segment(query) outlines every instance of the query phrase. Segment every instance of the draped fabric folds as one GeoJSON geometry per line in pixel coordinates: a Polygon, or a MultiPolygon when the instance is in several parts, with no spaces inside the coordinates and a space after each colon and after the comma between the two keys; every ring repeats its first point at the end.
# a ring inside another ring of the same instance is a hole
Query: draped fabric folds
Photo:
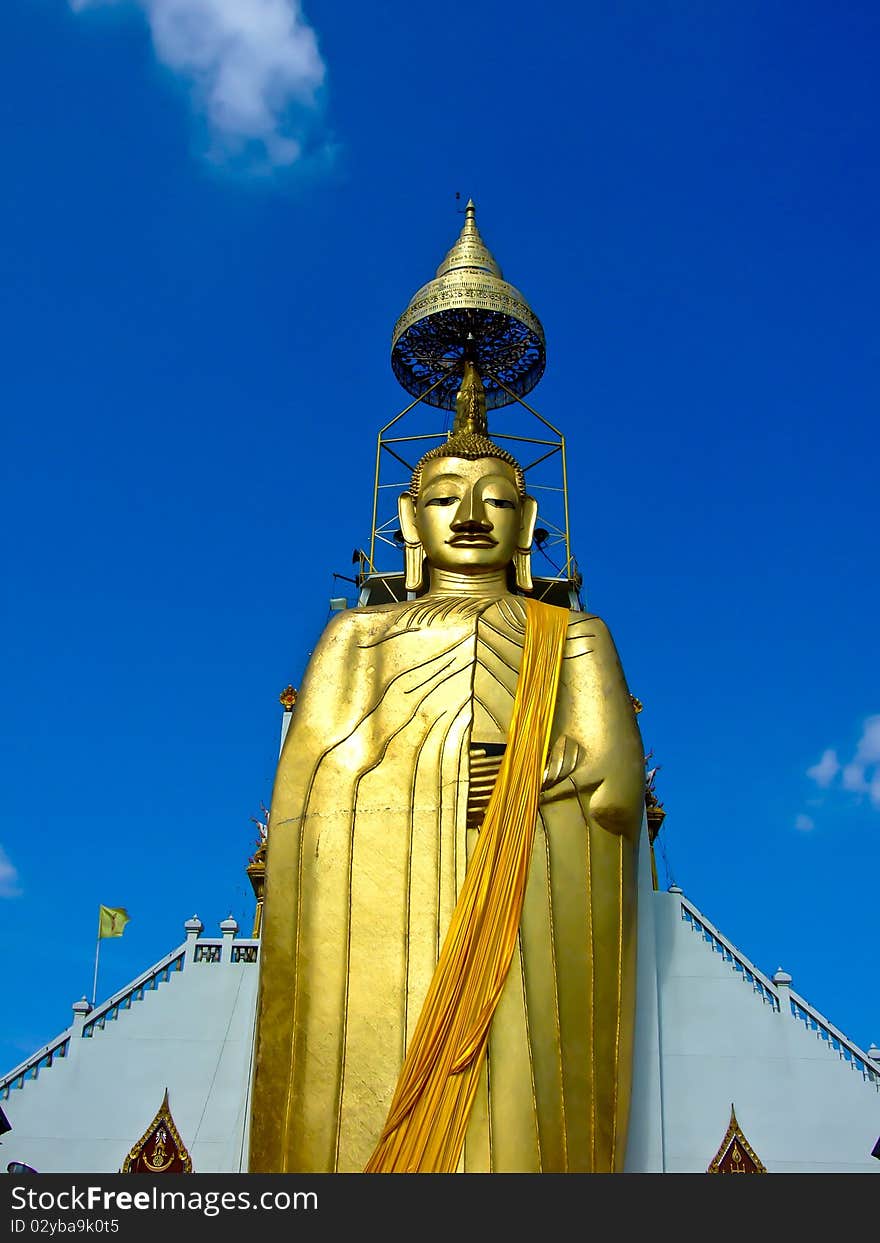
{"type": "Polygon", "coordinates": [[[506,979],[517,940],[534,840],[540,791],[552,725],[568,621],[566,612],[528,599],[523,655],[508,733],[508,745],[432,980],[410,1044],[380,1140],[364,1172],[455,1172],[463,1148],[471,1107],[484,1063],[490,1025],[506,979]]]}
{"type": "Polygon", "coordinates": [[[428,594],[412,601],[345,611],[333,617],[310,658],[279,762],[271,804],[248,1165],[253,1173],[358,1172],[369,1168],[449,1168],[464,1173],[609,1172],[622,1166],[626,1138],[635,996],[636,847],[644,806],[644,750],[616,650],[602,619],[510,595],[495,599],[428,594]],[[504,755],[507,769],[483,800],[483,783],[504,755]]]}

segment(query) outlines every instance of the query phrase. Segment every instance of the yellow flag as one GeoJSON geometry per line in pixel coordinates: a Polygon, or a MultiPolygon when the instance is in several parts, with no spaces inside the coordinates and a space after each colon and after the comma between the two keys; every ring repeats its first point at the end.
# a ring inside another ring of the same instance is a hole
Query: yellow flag
{"type": "Polygon", "coordinates": [[[99,927],[98,938],[118,937],[123,935],[124,929],[130,918],[125,908],[112,908],[103,905],[99,906],[99,927]]]}

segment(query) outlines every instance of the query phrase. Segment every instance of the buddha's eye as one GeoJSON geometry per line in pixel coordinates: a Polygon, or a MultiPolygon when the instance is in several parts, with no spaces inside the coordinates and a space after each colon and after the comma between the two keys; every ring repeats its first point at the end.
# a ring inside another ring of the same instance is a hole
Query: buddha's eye
{"type": "Polygon", "coordinates": [[[425,501],[425,506],[449,506],[457,503],[458,499],[457,497],[449,496],[440,496],[438,497],[433,497],[425,501]]]}
{"type": "Polygon", "coordinates": [[[496,508],[509,509],[513,509],[516,507],[514,502],[503,498],[485,498],[485,504],[496,508]]]}

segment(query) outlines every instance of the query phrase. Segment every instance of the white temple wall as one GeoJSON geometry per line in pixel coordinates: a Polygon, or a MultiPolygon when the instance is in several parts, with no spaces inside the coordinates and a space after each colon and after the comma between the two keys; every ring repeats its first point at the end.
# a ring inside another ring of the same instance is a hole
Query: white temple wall
{"type": "Polygon", "coordinates": [[[880,1089],[791,1014],[787,988],[776,989],[782,1005],[778,1010],[761,997],[754,987],[682,917],[683,905],[678,893],[653,894],[660,1009],[661,1087],[666,1172],[706,1171],[726,1132],[733,1103],[742,1132],[769,1172],[880,1172],[880,1163],[869,1155],[880,1134],[880,1089]]]}
{"type": "Polygon", "coordinates": [[[154,1118],[167,1085],[172,1118],[193,1160],[194,1172],[238,1171],[245,1166],[244,1129],[253,1040],[258,963],[229,963],[227,943],[220,963],[186,961],[186,966],[88,1038],[72,1034],[68,1055],[13,1092],[2,1105],[12,1127],[3,1142],[4,1159],[24,1162],[40,1172],[116,1172],[154,1118]]]}

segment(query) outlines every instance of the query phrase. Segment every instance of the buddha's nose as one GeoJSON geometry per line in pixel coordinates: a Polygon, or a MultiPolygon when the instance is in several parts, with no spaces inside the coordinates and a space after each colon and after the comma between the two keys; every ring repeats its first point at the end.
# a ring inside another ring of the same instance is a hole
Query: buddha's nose
{"type": "Polygon", "coordinates": [[[485,530],[491,530],[493,525],[489,518],[482,500],[475,489],[470,489],[462,498],[456,511],[455,517],[451,524],[452,528],[458,530],[476,529],[485,530]]]}

